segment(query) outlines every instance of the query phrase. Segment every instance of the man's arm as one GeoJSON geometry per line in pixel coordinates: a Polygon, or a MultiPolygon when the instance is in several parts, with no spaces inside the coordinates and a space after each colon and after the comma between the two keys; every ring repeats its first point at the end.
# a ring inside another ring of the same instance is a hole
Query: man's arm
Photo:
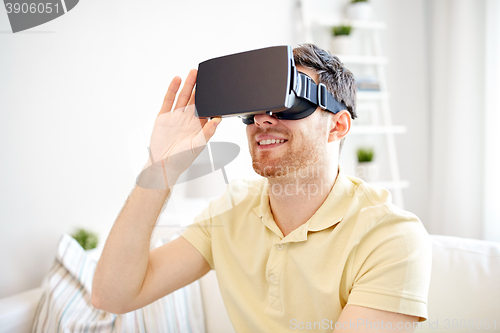
{"type": "Polygon", "coordinates": [[[344,308],[335,326],[334,332],[349,332],[368,333],[375,332],[379,333],[384,332],[397,332],[412,333],[418,321],[418,317],[411,316],[402,314],[353,305],[348,304],[344,308]]]}
{"type": "Polygon", "coordinates": [[[125,313],[142,307],[192,282],[201,277],[209,271],[210,267],[201,254],[188,242],[181,237],[149,252],[150,237],[158,215],[167,196],[167,190],[153,190],[136,187],[131,194],[116,221],[107,240],[102,254],[95,272],[92,293],[92,303],[94,307],[114,313],[125,313]]]}
{"type": "Polygon", "coordinates": [[[208,272],[210,268],[203,256],[189,243],[181,237],[149,252],[151,236],[160,212],[169,194],[169,186],[173,185],[178,177],[193,161],[213,134],[220,119],[214,119],[210,121],[196,119],[194,109],[194,88],[197,73],[195,69],[189,73],[182,90],[179,95],[174,111],[170,112],[180,85],[180,78],[174,78],[169,87],[160,112],[155,122],[150,144],[150,160],[143,170],[160,160],[161,176],[149,178],[164,180],[163,189],[135,187],[117,218],[108,237],[94,275],[91,302],[94,307],[114,313],[125,313],[144,306],[196,280],[208,272]]]}
{"type": "Polygon", "coordinates": [[[340,315],[338,321],[337,328],[343,327],[335,331],[349,330],[355,332],[413,332],[417,326],[419,318],[427,316],[427,296],[429,288],[432,258],[432,248],[429,237],[424,227],[415,215],[398,209],[392,209],[388,213],[384,214],[369,231],[363,237],[357,246],[351,269],[353,273],[353,285],[349,293],[347,303],[340,315]],[[413,315],[400,314],[400,311],[404,311],[413,315]],[[375,309],[383,306],[386,311],[375,309]]]}

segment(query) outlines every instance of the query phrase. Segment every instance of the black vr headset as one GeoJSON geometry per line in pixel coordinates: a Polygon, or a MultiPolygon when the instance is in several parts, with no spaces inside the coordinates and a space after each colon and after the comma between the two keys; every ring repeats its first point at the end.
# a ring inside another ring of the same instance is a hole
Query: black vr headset
{"type": "Polygon", "coordinates": [[[335,114],[340,111],[349,109],[344,103],[337,101],[321,82],[318,86],[308,75],[297,71],[294,60],[291,46],[276,46],[224,56],[208,60],[199,64],[196,87],[195,102],[198,118],[240,116],[245,124],[252,124],[254,120],[254,115],[266,113],[270,115],[275,115],[278,119],[293,120],[301,119],[310,116],[318,106],[335,114]]]}

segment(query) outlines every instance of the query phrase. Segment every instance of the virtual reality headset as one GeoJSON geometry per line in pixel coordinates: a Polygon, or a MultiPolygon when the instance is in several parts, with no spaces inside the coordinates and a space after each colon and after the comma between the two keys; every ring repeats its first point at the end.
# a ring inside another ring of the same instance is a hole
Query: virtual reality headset
{"type": "Polygon", "coordinates": [[[344,103],[337,101],[321,82],[318,86],[310,77],[296,70],[291,46],[276,46],[219,57],[199,63],[198,70],[195,99],[196,112],[199,118],[240,116],[245,124],[253,124],[255,114],[262,114],[275,115],[278,119],[293,120],[305,118],[312,114],[318,106],[335,114],[342,110],[348,109],[344,103]]]}

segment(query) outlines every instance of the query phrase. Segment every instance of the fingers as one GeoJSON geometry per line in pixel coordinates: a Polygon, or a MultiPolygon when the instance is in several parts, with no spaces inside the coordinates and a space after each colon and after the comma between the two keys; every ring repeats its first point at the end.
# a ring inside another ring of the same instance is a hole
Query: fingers
{"type": "Polygon", "coordinates": [[[196,88],[194,88],[192,92],[189,100],[188,105],[192,105],[195,104],[195,94],[196,88]]]}
{"type": "Polygon", "coordinates": [[[214,118],[209,121],[205,123],[202,130],[205,138],[205,142],[208,142],[210,138],[214,135],[217,127],[220,123],[222,119],[219,117],[215,118],[214,118]]]}
{"type": "Polygon", "coordinates": [[[175,110],[185,107],[189,101],[193,93],[193,89],[196,83],[197,71],[196,69],[192,69],[189,73],[186,79],[183,87],[178,97],[177,102],[175,106],[175,110]]]}
{"type": "Polygon", "coordinates": [[[196,111],[195,102],[195,90],[197,89],[194,89],[191,94],[190,98],[187,104],[187,105],[183,111],[188,113],[194,116],[196,111]]]}
{"type": "Polygon", "coordinates": [[[180,77],[176,76],[172,80],[169,86],[162,105],[159,115],[164,113],[169,112],[172,110],[172,106],[175,100],[176,95],[182,81],[180,77]]]}

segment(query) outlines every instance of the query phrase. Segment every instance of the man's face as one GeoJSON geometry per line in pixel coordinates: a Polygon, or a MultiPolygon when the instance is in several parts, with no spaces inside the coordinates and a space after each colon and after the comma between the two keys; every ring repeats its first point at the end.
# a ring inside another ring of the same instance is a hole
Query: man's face
{"type": "MultiPolygon", "coordinates": [[[[314,177],[321,169],[326,167],[328,162],[328,118],[321,114],[323,111],[317,108],[315,112],[308,117],[297,120],[283,120],[264,114],[255,115],[254,123],[246,127],[250,153],[252,158],[254,170],[263,177],[298,177],[305,178],[314,177]]],[[[297,65],[297,70],[308,75],[318,84],[318,77],[314,72],[297,65]]]]}

